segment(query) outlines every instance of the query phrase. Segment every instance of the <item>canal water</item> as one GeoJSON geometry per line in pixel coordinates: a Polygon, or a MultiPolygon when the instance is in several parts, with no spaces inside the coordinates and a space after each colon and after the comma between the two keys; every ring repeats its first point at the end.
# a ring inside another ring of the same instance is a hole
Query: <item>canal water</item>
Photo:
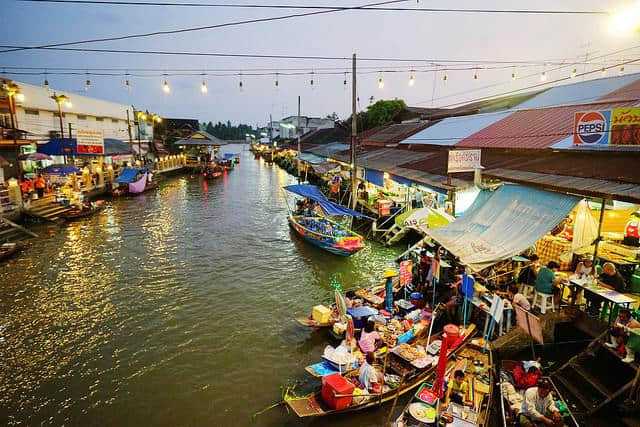
{"type": "MultiPolygon", "coordinates": [[[[240,165],[217,181],[206,183],[199,178],[185,175],[166,178],[156,192],[109,202],[108,208],[99,215],[64,226],[42,225],[35,229],[42,237],[16,258],[0,266],[0,425],[151,425],[156,426],[201,425],[224,426],[367,426],[382,425],[389,407],[344,417],[301,421],[280,406],[252,419],[253,415],[282,398],[282,386],[299,382],[301,392],[313,384],[302,368],[320,358],[327,336],[299,327],[292,318],[307,313],[312,305],[331,298],[330,280],[335,277],[345,288],[373,284],[400,251],[369,243],[365,249],[348,259],[331,256],[297,239],[287,227],[285,198],[281,187],[295,180],[276,166],[257,161],[248,151],[242,151],[240,165]]],[[[241,151],[247,147],[237,146],[225,151],[241,151]]]]}

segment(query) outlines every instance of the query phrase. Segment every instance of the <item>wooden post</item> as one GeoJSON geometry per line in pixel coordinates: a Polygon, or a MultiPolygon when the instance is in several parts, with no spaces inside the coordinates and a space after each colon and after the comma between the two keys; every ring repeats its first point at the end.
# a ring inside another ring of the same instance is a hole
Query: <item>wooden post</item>
{"type": "Polygon", "coordinates": [[[350,165],[351,175],[351,208],[355,210],[357,203],[357,182],[356,149],[357,127],[357,119],[356,112],[357,106],[356,99],[357,101],[356,78],[356,55],[354,52],[352,59],[352,119],[351,152],[351,160],[350,165]]]}
{"type": "Polygon", "coordinates": [[[598,231],[597,239],[596,239],[593,257],[593,262],[595,266],[596,258],[598,253],[598,249],[601,237],[601,233],[604,215],[606,198],[602,198],[600,214],[599,218],[598,231]]]}

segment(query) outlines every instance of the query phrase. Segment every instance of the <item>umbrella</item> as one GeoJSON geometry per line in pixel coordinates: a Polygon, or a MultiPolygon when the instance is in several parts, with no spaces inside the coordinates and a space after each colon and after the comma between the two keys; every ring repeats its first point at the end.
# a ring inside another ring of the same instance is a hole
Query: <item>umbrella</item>
{"type": "Polygon", "coordinates": [[[0,156],[0,167],[3,167],[10,166],[10,164],[4,157],[0,156]]]}
{"type": "Polygon", "coordinates": [[[346,302],[344,297],[340,291],[336,289],[335,292],[335,299],[336,305],[340,318],[343,319],[346,317],[347,311],[346,302]]]}
{"type": "Polygon", "coordinates": [[[29,153],[31,154],[22,155],[19,157],[21,161],[22,160],[40,161],[45,160],[52,160],[52,158],[48,155],[41,153],[29,153]]]}
{"type": "Polygon", "coordinates": [[[50,175],[60,175],[62,176],[81,172],[80,169],[72,165],[56,164],[58,165],[52,165],[42,169],[42,173],[50,175]]]}

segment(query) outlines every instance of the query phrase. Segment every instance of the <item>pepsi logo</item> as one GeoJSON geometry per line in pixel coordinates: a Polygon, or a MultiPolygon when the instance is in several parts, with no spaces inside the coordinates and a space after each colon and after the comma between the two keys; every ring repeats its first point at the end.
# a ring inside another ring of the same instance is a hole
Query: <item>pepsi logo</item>
{"type": "Polygon", "coordinates": [[[596,144],[601,142],[607,135],[607,119],[603,114],[597,111],[584,113],[577,121],[575,127],[575,135],[580,142],[586,144],[596,144]]]}

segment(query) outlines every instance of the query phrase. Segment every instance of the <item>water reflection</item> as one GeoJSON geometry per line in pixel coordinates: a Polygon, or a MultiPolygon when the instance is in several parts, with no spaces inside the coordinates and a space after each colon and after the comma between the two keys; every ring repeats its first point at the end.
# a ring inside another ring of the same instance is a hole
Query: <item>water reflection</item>
{"type": "MultiPolygon", "coordinates": [[[[285,172],[243,153],[240,165],[218,180],[209,182],[190,176],[168,177],[157,191],[134,198],[113,200],[100,215],[61,227],[45,225],[36,231],[45,237],[16,259],[0,267],[0,361],[0,420],[3,424],[206,425],[249,425],[251,415],[279,399],[282,383],[299,380],[308,385],[303,365],[318,359],[326,342],[323,336],[296,326],[292,319],[317,302],[331,299],[330,279],[335,276],[346,288],[375,282],[397,251],[370,244],[351,258],[333,257],[291,235],[286,219],[286,203],[280,187],[295,182],[285,172]]],[[[278,409],[261,416],[254,425],[298,425],[296,419],[278,409]]],[[[371,425],[372,418],[367,414],[353,418],[349,425],[371,425]]],[[[340,420],[330,420],[315,425],[341,424],[340,420]]]]}

